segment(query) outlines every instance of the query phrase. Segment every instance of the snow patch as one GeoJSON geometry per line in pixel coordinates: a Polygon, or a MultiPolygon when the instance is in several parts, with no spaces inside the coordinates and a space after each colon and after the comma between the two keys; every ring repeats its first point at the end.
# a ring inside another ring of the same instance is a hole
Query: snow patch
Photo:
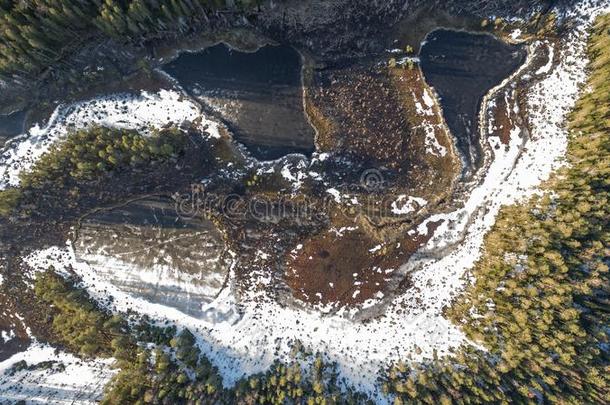
{"type": "Polygon", "coordinates": [[[335,188],[330,188],[326,190],[326,193],[331,194],[329,195],[333,196],[334,201],[339,204],[342,200],[342,196],[340,192],[335,188]]]}
{"type": "Polygon", "coordinates": [[[11,403],[23,400],[30,404],[39,404],[60,405],[77,404],[81,405],[98,403],[102,396],[104,387],[117,371],[110,369],[114,359],[96,360],[89,360],[81,359],[47,345],[34,342],[24,351],[16,354],[0,363],[0,399],[11,403]],[[30,370],[24,369],[10,374],[10,368],[20,361],[25,361],[28,366],[35,366],[45,362],[56,362],[49,366],[37,368],[30,370]]]}
{"type": "Polygon", "coordinates": [[[301,187],[303,185],[303,181],[308,178],[308,174],[303,171],[307,166],[306,161],[301,160],[295,164],[289,163],[285,164],[282,168],[280,174],[287,180],[292,184],[293,191],[298,191],[301,187]]]}
{"type": "Polygon", "coordinates": [[[424,207],[428,203],[425,199],[417,197],[408,196],[402,193],[391,205],[392,213],[396,215],[405,215],[415,211],[420,208],[424,207]]]}
{"type": "Polygon", "coordinates": [[[374,253],[382,249],[382,245],[378,245],[374,247],[375,248],[369,249],[370,254],[371,253],[374,253]]]}
{"type": "Polygon", "coordinates": [[[8,341],[13,339],[16,336],[13,330],[11,330],[7,332],[3,330],[0,334],[0,338],[4,344],[5,343],[8,342],[8,341]]]}
{"type": "Polygon", "coordinates": [[[520,29],[516,29],[510,33],[510,38],[515,41],[519,39],[520,38],[522,34],[522,30],[520,29]]]}

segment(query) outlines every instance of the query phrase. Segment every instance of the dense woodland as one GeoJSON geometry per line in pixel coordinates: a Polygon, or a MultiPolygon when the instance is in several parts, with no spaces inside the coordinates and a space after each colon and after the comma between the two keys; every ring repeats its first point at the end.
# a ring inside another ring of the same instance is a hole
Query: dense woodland
{"type": "Polygon", "coordinates": [[[70,132],[65,140],[53,146],[36,161],[31,170],[20,173],[20,186],[0,191],[0,215],[6,216],[11,214],[19,204],[24,193],[38,193],[40,189],[51,187],[58,189],[69,189],[78,184],[103,180],[122,172],[128,171],[132,173],[145,170],[150,171],[161,165],[174,162],[184,153],[188,140],[188,134],[175,127],[154,132],[151,136],[143,136],[136,131],[102,127],[93,127],[70,132]]]}
{"type": "Polygon", "coordinates": [[[186,135],[176,128],[165,130],[150,137],[143,136],[134,130],[113,129],[102,127],[87,128],[69,134],[66,140],[55,145],[36,162],[31,170],[23,173],[20,177],[22,187],[37,187],[48,181],[52,181],[60,185],[64,185],[68,178],[79,180],[92,180],[108,174],[122,170],[135,170],[139,168],[148,167],[176,158],[184,149],[186,141],[186,135]]]}
{"type": "Polygon", "coordinates": [[[231,7],[241,9],[255,5],[259,0],[239,0],[230,2],[225,0],[27,0],[0,0],[0,79],[35,79],[48,68],[61,68],[70,54],[78,49],[87,41],[97,38],[114,38],[121,41],[143,42],[147,40],[178,36],[206,26],[212,13],[231,7]]]}

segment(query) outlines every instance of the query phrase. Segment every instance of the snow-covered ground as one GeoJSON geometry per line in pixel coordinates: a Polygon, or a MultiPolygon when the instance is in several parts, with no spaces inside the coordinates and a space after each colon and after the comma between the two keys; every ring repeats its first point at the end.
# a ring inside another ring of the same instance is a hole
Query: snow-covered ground
{"type": "MultiPolygon", "coordinates": [[[[531,136],[523,149],[522,128],[512,128],[508,147],[495,148],[500,140],[489,138],[490,148],[494,155],[485,175],[466,200],[463,208],[451,213],[435,215],[422,225],[420,232],[426,232],[428,223],[443,220],[435,235],[406,270],[413,271],[414,288],[405,295],[394,298],[383,315],[366,323],[355,322],[339,314],[324,317],[317,312],[282,306],[260,291],[245,297],[238,305],[231,288],[227,288],[214,302],[202,308],[204,316],[196,318],[186,315],[178,310],[130,296],[103,279],[87,263],[78,262],[70,245],[52,248],[34,253],[26,259],[33,267],[43,271],[51,264],[59,268],[63,265],[72,265],[94,297],[104,301],[110,295],[114,296],[113,308],[117,310],[135,310],[158,319],[168,319],[181,327],[187,327],[197,334],[202,351],[217,365],[229,386],[244,375],[265,370],[277,359],[289,358],[291,341],[298,339],[306,346],[323,352],[330,361],[337,362],[341,375],[351,384],[374,395],[379,395],[375,375],[382,367],[395,360],[420,360],[432,357],[435,350],[440,355],[449,354],[449,350],[469,343],[458,328],[442,316],[442,308],[465,287],[464,276],[479,257],[485,233],[491,228],[502,205],[512,203],[536,192],[536,187],[559,166],[567,144],[567,132],[564,127],[565,116],[572,108],[586,77],[585,70],[587,60],[585,50],[586,30],[596,14],[610,10],[610,2],[585,2],[578,3],[570,14],[577,22],[573,31],[566,36],[561,47],[552,51],[560,56],[561,63],[548,69],[546,78],[530,89],[527,101],[531,136]]],[[[251,274],[259,277],[261,285],[270,284],[265,268],[252,268],[251,274]]],[[[173,98],[172,105],[182,114],[189,110],[173,98]]],[[[8,170],[3,159],[2,170],[8,170]]]]}
{"type": "MultiPolygon", "coordinates": [[[[597,14],[610,11],[610,1],[598,2],[592,1],[581,3],[567,15],[582,23],[574,24],[575,28],[566,35],[562,45],[560,63],[553,68],[544,66],[544,73],[550,73],[545,79],[529,89],[527,100],[529,124],[531,128],[530,137],[523,152],[519,153],[521,128],[511,128],[510,148],[494,148],[500,144],[496,138],[488,138],[495,155],[482,183],[473,190],[463,209],[452,213],[433,216],[420,226],[421,232],[425,232],[427,222],[445,220],[422,251],[424,258],[426,251],[432,252],[461,240],[459,247],[441,259],[421,259],[425,262],[423,270],[418,272],[415,277],[423,285],[429,280],[439,280],[438,274],[450,273],[459,276],[446,279],[450,286],[458,285],[463,271],[446,271],[450,267],[470,269],[479,257],[484,236],[494,223],[500,207],[526,198],[537,192],[537,186],[548,177],[561,164],[567,145],[568,134],[565,125],[565,119],[572,108],[586,79],[586,66],[588,62],[586,51],[587,30],[597,14]]],[[[436,284],[429,290],[442,292],[443,288],[436,284]]],[[[559,50],[550,49],[550,58],[559,50]]]]}
{"type": "Polygon", "coordinates": [[[95,404],[101,399],[104,387],[110,380],[116,371],[111,369],[112,359],[106,360],[84,360],[46,345],[34,342],[26,351],[18,353],[0,363],[0,403],[14,403],[23,399],[29,404],[47,404],[51,405],[70,404],[95,404]],[[11,368],[20,361],[25,361],[29,369],[24,369],[12,372],[11,368]]]}
{"type": "Polygon", "coordinates": [[[206,127],[207,132],[212,136],[218,136],[218,123],[204,119],[197,104],[185,98],[178,92],[163,89],[157,93],[142,92],[138,95],[130,95],[120,94],[97,98],[92,100],[59,106],[53,113],[48,122],[43,128],[35,126],[26,133],[13,139],[0,152],[0,189],[19,184],[19,173],[31,167],[50,146],[66,135],[68,131],[96,125],[128,129],[137,129],[146,134],[152,128],[161,128],[169,124],[179,125],[186,121],[193,121],[198,118],[202,119],[201,125],[206,127]]]}

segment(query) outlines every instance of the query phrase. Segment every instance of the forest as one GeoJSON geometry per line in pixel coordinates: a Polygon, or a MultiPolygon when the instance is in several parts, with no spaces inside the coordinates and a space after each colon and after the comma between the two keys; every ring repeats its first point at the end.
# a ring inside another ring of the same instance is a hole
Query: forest
{"type": "Polygon", "coordinates": [[[233,2],[222,0],[35,0],[28,1],[11,0],[0,0],[0,79],[9,80],[13,79],[24,80],[38,79],[49,68],[59,68],[68,63],[66,59],[89,40],[111,38],[121,42],[131,41],[137,43],[183,35],[206,27],[212,14],[223,9],[243,9],[256,4],[258,0],[240,0],[233,2]],[[229,3],[235,4],[228,8],[229,3]]]}
{"type": "Polygon", "coordinates": [[[175,162],[184,152],[188,138],[184,132],[175,127],[157,131],[150,136],[144,136],[134,130],[125,130],[102,127],[94,127],[70,132],[63,141],[53,146],[33,165],[33,169],[20,173],[20,186],[0,191],[0,215],[8,217],[18,206],[23,194],[37,194],[43,188],[68,189],[87,182],[97,182],[126,171],[134,172],[155,170],[159,165],[175,162]]]}

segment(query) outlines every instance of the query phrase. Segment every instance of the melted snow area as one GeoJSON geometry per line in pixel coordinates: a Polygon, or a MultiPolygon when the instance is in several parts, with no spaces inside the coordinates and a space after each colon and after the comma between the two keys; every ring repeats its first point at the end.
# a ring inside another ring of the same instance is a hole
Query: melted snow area
{"type": "MultiPolygon", "coordinates": [[[[536,187],[559,166],[567,144],[567,132],[564,127],[565,118],[578,96],[580,86],[584,83],[587,60],[585,50],[586,30],[595,16],[602,11],[610,11],[610,2],[604,1],[602,6],[583,1],[562,18],[575,18],[574,29],[552,53],[559,56],[560,63],[542,69],[543,79],[529,90],[527,100],[530,134],[520,128],[511,128],[509,145],[500,145],[500,139],[483,136],[489,142],[486,170],[473,186],[463,208],[451,213],[435,215],[420,226],[419,233],[427,232],[429,224],[442,221],[433,238],[403,270],[413,272],[414,288],[389,302],[384,314],[364,324],[346,317],[346,313],[324,316],[316,312],[279,305],[263,292],[243,293],[237,303],[233,288],[234,276],[230,275],[229,284],[215,301],[201,307],[202,316],[194,317],[164,305],[154,304],[120,290],[86,264],[77,260],[71,245],[43,250],[28,256],[25,260],[40,272],[53,264],[57,269],[70,264],[83,279],[83,283],[94,297],[104,304],[112,294],[111,308],[120,311],[131,309],[161,320],[170,320],[180,327],[187,327],[197,334],[202,351],[219,367],[227,385],[231,385],[242,376],[267,369],[275,359],[288,359],[292,340],[299,339],[306,346],[325,353],[328,359],[338,363],[340,374],[347,382],[381,399],[375,376],[382,367],[395,360],[411,358],[416,361],[432,357],[435,350],[440,355],[448,355],[450,349],[469,343],[461,331],[442,316],[442,309],[464,287],[464,276],[479,257],[484,235],[492,227],[500,207],[536,193],[536,187]]],[[[46,129],[34,129],[2,156],[1,169],[8,177],[5,184],[15,184],[15,172],[29,163],[19,161],[25,155],[38,156],[72,121],[76,126],[94,122],[142,126],[193,118],[200,113],[189,101],[178,101],[174,93],[165,92],[157,95],[143,95],[122,105],[117,97],[58,110],[46,129]],[[99,103],[109,107],[103,113],[99,103]]],[[[405,196],[392,207],[399,211],[413,209],[426,203],[405,196]]],[[[272,283],[265,268],[253,268],[251,273],[263,286],[272,283]]],[[[286,167],[282,174],[299,182],[298,167],[286,167]]],[[[530,47],[530,54],[546,44],[530,47]]],[[[337,198],[333,190],[329,188],[328,193],[337,198]]]]}
{"type": "Polygon", "coordinates": [[[51,405],[70,404],[95,404],[101,399],[104,387],[115,373],[111,368],[112,360],[84,360],[46,345],[34,342],[26,351],[19,353],[0,363],[0,403],[11,403],[26,399],[29,404],[47,404],[51,405]],[[27,368],[18,370],[12,367],[23,361],[27,362],[27,368]]]}

